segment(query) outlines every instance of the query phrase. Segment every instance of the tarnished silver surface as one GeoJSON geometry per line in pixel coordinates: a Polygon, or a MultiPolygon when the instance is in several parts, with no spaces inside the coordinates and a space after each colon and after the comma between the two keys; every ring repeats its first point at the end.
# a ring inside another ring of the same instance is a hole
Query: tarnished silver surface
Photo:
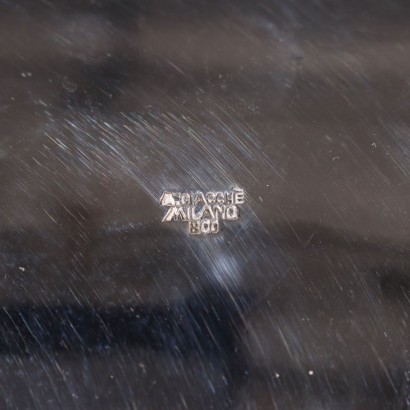
{"type": "Polygon", "coordinates": [[[0,0],[0,409],[156,409],[403,410],[410,407],[410,115],[410,4],[408,0],[212,0],[208,1],[122,0],[0,0]],[[217,234],[189,235],[188,221],[161,222],[170,208],[159,203],[162,193],[228,192],[235,186],[247,193],[237,221],[219,219],[220,229],[217,234]]]}

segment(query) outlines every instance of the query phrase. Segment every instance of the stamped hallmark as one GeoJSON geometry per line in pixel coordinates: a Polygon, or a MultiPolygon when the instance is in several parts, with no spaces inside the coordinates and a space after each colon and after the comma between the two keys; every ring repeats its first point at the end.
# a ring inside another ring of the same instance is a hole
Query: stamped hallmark
{"type": "Polygon", "coordinates": [[[188,227],[189,233],[194,235],[207,234],[214,234],[219,232],[221,228],[220,224],[220,220],[232,221],[239,219],[239,210],[238,205],[243,204],[245,199],[244,190],[236,187],[228,191],[210,191],[205,193],[200,191],[192,192],[164,192],[160,199],[160,204],[169,208],[161,222],[182,221],[188,222],[188,227]]]}

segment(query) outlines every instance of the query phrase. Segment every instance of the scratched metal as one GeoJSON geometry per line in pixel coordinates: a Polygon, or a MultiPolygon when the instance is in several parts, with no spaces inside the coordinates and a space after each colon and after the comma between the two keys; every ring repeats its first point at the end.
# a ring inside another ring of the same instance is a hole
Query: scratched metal
{"type": "Polygon", "coordinates": [[[259,409],[410,410],[410,3],[406,0],[287,1],[283,0],[196,1],[134,0],[0,0],[0,409],[259,409]],[[161,223],[165,210],[159,203],[162,193],[227,190],[238,186],[247,194],[237,221],[223,222],[223,229],[213,235],[189,235],[185,223],[161,223]]]}

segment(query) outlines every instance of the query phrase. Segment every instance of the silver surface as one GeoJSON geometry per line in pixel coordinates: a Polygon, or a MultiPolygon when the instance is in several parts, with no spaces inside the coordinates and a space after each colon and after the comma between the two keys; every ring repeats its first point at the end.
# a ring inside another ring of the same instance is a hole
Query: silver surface
{"type": "Polygon", "coordinates": [[[0,9],[0,407],[14,409],[344,409],[401,410],[410,408],[410,250],[410,123],[410,3],[404,0],[342,1],[126,1],[1,0],[0,9]],[[213,235],[189,235],[185,222],[161,223],[165,209],[158,201],[164,192],[225,191],[238,186],[247,193],[238,221],[223,221],[223,229],[213,235]]]}

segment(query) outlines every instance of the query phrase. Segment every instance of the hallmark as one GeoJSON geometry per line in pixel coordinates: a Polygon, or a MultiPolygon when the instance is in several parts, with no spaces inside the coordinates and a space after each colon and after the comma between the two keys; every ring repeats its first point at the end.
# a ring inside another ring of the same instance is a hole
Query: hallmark
{"type": "Polygon", "coordinates": [[[239,210],[238,205],[243,204],[245,199],[244,190],[236,187],[228,191],[210,191],[205,193],[200,191],[192,192],[164,192],[160,199],[160,204],[169,208],[161,222],[182,221],[188,222],[188,230],[190,234],[198,235],[201,234],[214,234],[219,232],[221,228],[220,224],[220,220],[232,221],[239,219],[239,210]]]}

